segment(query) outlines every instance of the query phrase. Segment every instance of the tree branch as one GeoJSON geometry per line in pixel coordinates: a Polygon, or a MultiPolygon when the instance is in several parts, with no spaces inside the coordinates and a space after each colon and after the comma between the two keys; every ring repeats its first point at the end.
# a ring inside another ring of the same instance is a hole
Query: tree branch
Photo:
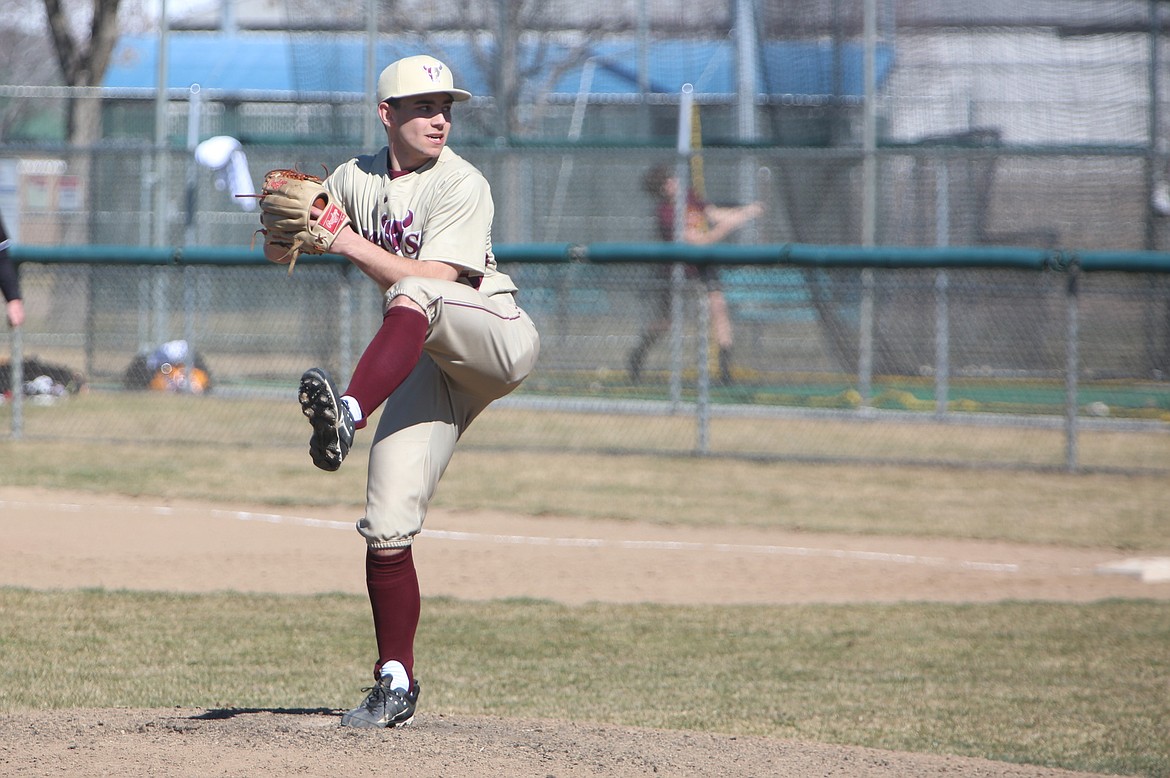
{"type": "Polygon", "coordinates": [[[54,50],[62,77],[66,85],[75,85],[79,69],[78,56],[78,46],[71,34],[68,27],[68,22],[59,0],[44,0],[49,29],[54,45],[54,50]]]}

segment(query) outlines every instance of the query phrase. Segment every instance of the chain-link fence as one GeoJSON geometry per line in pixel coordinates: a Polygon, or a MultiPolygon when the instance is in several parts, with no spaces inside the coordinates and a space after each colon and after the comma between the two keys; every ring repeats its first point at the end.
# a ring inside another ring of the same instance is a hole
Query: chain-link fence
{"type": "MultiPolygon", "coordinates": [[[[734,347],[725,365],[707,329],[711,287],[676,263],[574,260],[553,254],[508,261],[504,245],[501,265],[522,287],[520,299],[542,330],[542,360],[529,381],[482,419],[468,441],[513,448],[718,455],[760,458],[1134,470],[1170,470],[1170,388],[1164,373],[1170,348],[1170,275],[960,267],[883,269],[786,264],[718,264],[719,285],[732,314],[734,347]]],[[[0,346],[19,346],[26,383],[46,375],[62,388],[27,395],[19,430],[27,438],[130,439],[239,445],[303,445],[304,427],[294,397],[296,378],[312,364],[346,376],[380,320],[380,300],[372,284],[340,262],[303,260],[291,277],[243,250],[213,256],[214,264],[72,263],[64,250],[50,262],[21,264],[29,317],[17,344],[8,332],[0,346]],[[167,356],[177,339],[188,346],[187,355],[167,356]],[[76,380],[58,379],[50,368],[62,368],[76,380]]],[[[0,413],[7,429],[17,421],[9,404],[0,413]]]]}
{"type": "MultiPolygon", "coordinates": [[[[247,201],[232,197],[231,171],[198,158],[198,144],[212,138],[235,138],[250,182],[275,166],[322,172],[383,141],[366,91],[368,51],[378,65],[424,50],[440,54],[478,97],[457,107],[451,146],[486,173],[496,202],[493,240],[527,259],[501,257],[544,335],[542,364],[521,390],[479,421],[471,434],[501,445],[799,458],[1166,469],[1170,352],[1170,290],[1161,252],[1147,273],[994,267],[996,246],[1049,252],[1170,250],[1165,4],[1134,0],[1089,3],[905,0],[858,3],[781,2],[623,3],[602,10],[556,0],[546,3],[432,4],[364,21],[356,7],[308,48],[297,30],[176,30],[167,42],[176,63],[164,90],[154,89],[159,37],[122,35],[103,90],[0,83],[0,211],[19,248],[57,247],[59,256],[21,265],[30,318],[19,337],[0,331],[0,347],[49,370],[48,386],[87,385],[64,403],[34,394],[21,421],[5,406],[5,429],[20,421],[26,436],[157,438],[303,445],[302,421],[288,409],[292,381],[311,363],[347,374],[379,319],[375,290],[336,263],[304,263],[290,279],[266,265],[136,262],[150,251],[243,250],[259,225],[247,201]],[[704,284],[651,249],[660,232],[642,175],[659,163],[684,168],[713,204],[761,203],[765,214],[731,237],[732,246],[873,246],[910,251],[971,247],[975,260],[890,269],[885,263],[722,262],[717,268],[735,345],[723,362],[705,320],[714,301],[704,284]],[[540,249],[607,242],[643,246],[620,262],[541,260],[540,249]],[[162,391],[179,383],[164,346],[178,342],[194,347],[207,395],[162,391]],[[677,154],[683,83],[693,86],[692,154],[677,154]],[[417,28],[382,29],[384,18],[408,18],[417,28]],[[68,264],[69,249],[110,251],[68,264]],[[246,49],[257,66],[224,68],[246,49]]],[[[20,58],[15,45],[0,55],[0,82],[20,58]]]]}

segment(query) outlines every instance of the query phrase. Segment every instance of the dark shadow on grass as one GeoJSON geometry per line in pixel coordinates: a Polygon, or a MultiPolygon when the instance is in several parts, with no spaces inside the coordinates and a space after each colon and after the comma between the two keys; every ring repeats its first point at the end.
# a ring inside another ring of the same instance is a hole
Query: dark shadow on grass
{"type": "Polygon", "coordinates": [[[233,718],[237,716],[262,713],[286,715],[340,715],[340,710],[329,708],[228,708],[224,709],[212,709],[190,717],[193,720],[221,720],[233,718]]]}

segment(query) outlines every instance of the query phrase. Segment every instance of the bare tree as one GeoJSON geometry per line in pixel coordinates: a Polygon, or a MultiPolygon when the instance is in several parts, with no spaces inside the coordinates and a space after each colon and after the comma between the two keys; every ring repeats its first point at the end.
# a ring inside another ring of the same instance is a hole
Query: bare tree
{"type": "MultiPolygon", "coordinates": [[[[69,87],[96,88],[101,86],[119,36],[125,28],[141,27],[145,21],[140,2],[132,0],[133,23],[126,25],[120,24],[119,11],[122,0],[92,0],[92,5],[83,2],[67,8],[61,0],[43,0],[47,25],[62,82],[69,87]]],[[[101,140],[103,133],[100,95],[83,94],[67,100],[65,111],[65,134],[69,147],[75,152],[68,157],[69,171],[80,183],[80,195],[84,200],[90,198],[92,181],[92,159],[89,151],[101,140]]],[[[85,242],[88,226],[85,220],[73,219],[64,221],[62,239],[67,242],[85,242]]]]}
{"type": "MultiPolygon", "coordinates": [[[[44,62],[37,59],[36,52],[44,49],[43,40],[25,31],[11,27],[0,28],[0,84],[25,86],[45,83],[44,62]]],[[[18,137],[23,127],[38,113],[44,110],[43,101],[35,101],[27,98],[13,97],[7,89],[5,96],[0,98],[0,142],[18,137]]]]}
{"type": "MultiPolygon", "coordinates": [[[[545,0],[479,0],[465,4],[457,14],[429,19],[429,26],[416,31],[441,57],[442,45],[440,37],[461,32],[469,42],[478,68],[486,77],[496,110],[490,132],[501,138],[512,138],[530,134],[538,124],[545,97],[565,72],[579,66],[590,56],[591,40],[602,35],[628,30],[632,27],[631,17],[597,12],[587,29],[568,26],[563,7],[545,0]]],[[[410,14],[399,14],[400,18],[411,18],[410,14]]]]}
{"type": "MultiPolygon", "coordinates": [[[[62,78],[66,86],[89,87],[100,86],[108,66],[119,32],[117,21],[120,0],[94,0],[89,16],[88,39],[74,33],[74,22],[60,0],[44,0],[47,21],[62,78]]],[[[100,101],[88,99],[71,100],[67,114],[67,135],[71,144],[84,147],[92,144],[101,136],[100,113],[100,101]]]]}

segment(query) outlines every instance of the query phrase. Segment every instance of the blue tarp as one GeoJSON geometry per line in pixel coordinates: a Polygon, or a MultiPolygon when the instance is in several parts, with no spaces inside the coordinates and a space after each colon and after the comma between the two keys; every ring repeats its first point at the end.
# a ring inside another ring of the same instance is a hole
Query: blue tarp
{"type": "MultiPolygon", "coordinates": [[[[169,36],[167,88],[183,89],[198,83],[202,88],[232,93],[244,91],[347,92],[360,94],[365,91],[365,42],[357,37],[314,40],[312,46],[296,45],[297,36],[283,33],[241,33],[236,35],[174,32],[169,36]]],[[[837,49],[829,42],[783,41],[761,45],[759,92],[771,96],[828,96],[860,97],[863,92],[863,48],[850,42],[837,49]]],[[[648,59],[650,88],[653,92],[676,93],[684,83],[691,83],[698,94],[732,94],[737,91],[735,47],[731,41],[657,41],[651,45],[648,59]]],[[[638,46],[633,40],[596,43],[591,52],[594,67],[587,91],[594,94],[624,95],[637,93],[638,46]]],[[[103,85],[116,88],[155,88],[156,80],[158,36],[123,36],[117,45],[103,85]]],[[[466,42],[443,45],[441,53],[456,75],[457,85],[479,96],[490,95],[489,83],[466,42]]],[[[377,60],[381,64],[421,52],[418,42],[379,42],[377,60]]],[[[551,91],[575,96],[582,88],[583,63],[564,72],[551,91]]],[[[893,49],[883,45],[876,52],[878,85],[882,84],[894,63],[893,49]]],[[[552,46],[545,51],[546,64],[565,60],[569,50],[552,46]]],[[[536,54],[529,50],[520,55],[530,63],[536,54]]]]}

